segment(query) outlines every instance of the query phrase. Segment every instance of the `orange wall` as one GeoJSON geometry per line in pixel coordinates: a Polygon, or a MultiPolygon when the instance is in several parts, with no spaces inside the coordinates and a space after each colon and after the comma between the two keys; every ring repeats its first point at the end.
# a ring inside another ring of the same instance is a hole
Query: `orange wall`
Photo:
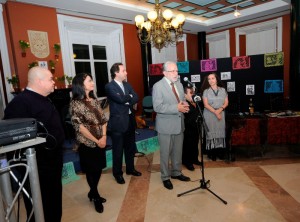
{"type": "MultiPolygon", "coordinates": [[[[37,60],[40,61],[44,61],[55,60],[54,57],[53,45],[60,42],[57,23],[56,10],[52,8],[37,6],[26,4],[14,2],[7,2],[5,6],[7,18],[7,24],[9,32],[7,35],[11,42],[11,50],[10,54],[12,55],[11,68],[12,72],[14,72],[19,75],[20,81],[20,87],[23,88],[27,85],[27,80],[28,64],[33,62],[37,60]],[[40,31],[48,33],[48,37],[49,47],[50,53],[48,57],[44,58],[38,58],[33,55],[28,48],[26,52],[26,57],[21,57],[21,50],[19,46],[19,40],[29,41],[28,33],[26,32],[29,30],[40,31]]],[[[63,75],[63,69],[62,62],[63,61],[59,60],[56,66],[56,70],[54,76],[59,76],[63,75]]]]}
{"type": "Polygon", "coordinates": [[[177,43],[176,47],[177,55],[177,60],[178,62],[182,62],[185,61],[184,45],[184,42],[180,41],[182,42],[177,43]]]}
{"type": "Polygon", "coordinates": [[[126,64],[126,68],[128,75],[127,77],[128,81],[132,86],[136,92],[139,96],[140,100],[138,107],[138,113],[141,113],[141,103],[142,99],[144,96],[143,75],[142,70],[141,53],[141,49],[139,40],[137,36],[137,32],[136,27],[135,25],[125,24],[123,24],[124,41],[126,64]]]}
{"type": "Polygon", "coordinates": [[[246,56],[246,35],[240,35],[239,38],[239,44],[240,52],[240,56],[246,56]]]}
{"type": "Polygon", "coordinates": [[[199,59],[198,52],[198,39],[197,35],[193,34],[186,34],[187,36],[187,59],[188,61],[197,60],[199,59]]]}
{"type": "Polygon", "coordinates": [[[229,29],[230,43],[230,57],[234,57],[236,54],[236,45],[235,34],[235,30],[233,29],[229,29]]]}

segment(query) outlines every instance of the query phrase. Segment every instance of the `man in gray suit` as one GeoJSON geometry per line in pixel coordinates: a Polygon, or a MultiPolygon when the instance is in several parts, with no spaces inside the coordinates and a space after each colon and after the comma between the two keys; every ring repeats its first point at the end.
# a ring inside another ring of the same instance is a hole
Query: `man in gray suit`
{"type": "Polygon", "coordinates": [[[163,66],[163,71],[164,77],[153,86],[153,106],[154,110],[157,114],[156,119],[156,129],[158,133],[158,138],[160,146],[160,162],[161,178],[165,188],[172,190],[173,186],[169,178],[176,179],[183,181],[190,181],[190,178],[185,176],[181,173],[182,161],[182,148],[183,142],[184,120],[184,113],[189,112],[189,107],[185,100],[183,87],[178,78],[178,69],[176,63],[168,61],[163,66]],[[171,159],[171,166],[169,170],[169,159],[171,159]]]}

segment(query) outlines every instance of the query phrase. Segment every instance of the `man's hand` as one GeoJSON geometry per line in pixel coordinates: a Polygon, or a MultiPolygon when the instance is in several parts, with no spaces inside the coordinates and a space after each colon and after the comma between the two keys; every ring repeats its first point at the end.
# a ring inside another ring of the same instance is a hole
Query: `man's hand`
{"type": "Polygon", "coordinates": [[[190,112],[189,111],[189,107],[188,103],[184,101],[180,101],[177,106],[178,107],[178,111],[184,113],[190,112]]]}

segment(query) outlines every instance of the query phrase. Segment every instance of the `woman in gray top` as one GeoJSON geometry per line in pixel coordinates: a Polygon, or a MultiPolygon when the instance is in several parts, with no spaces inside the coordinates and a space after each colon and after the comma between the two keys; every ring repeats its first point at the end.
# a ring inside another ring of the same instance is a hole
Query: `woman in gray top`
{"type": "Polygon", "coordinates": [[[228,105],[228,95],[226,89],[222,85],[220,78],[214,73],[212,73],[205,77],[201,88],[201,92],[203,92],[203,98],[204,110],[203,115],[206,123],[208,127],[208,131],[206,135],[206,149],[208,152],[208,156],[215,162],[217,155],[220,159],[224,158],[223,148],[226,148],[225,135],[225,109],[228,105]]]}

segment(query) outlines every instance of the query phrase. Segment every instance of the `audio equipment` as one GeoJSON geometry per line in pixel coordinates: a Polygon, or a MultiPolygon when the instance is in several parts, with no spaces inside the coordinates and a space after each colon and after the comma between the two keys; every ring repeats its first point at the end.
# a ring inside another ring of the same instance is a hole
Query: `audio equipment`
{"type": "Polygon", "coordinates": [[[0,120],[0,146],[16,143],[23,141],[25,141],[31,139],[36,138],[37,134],[37,122],[35,119],[31,118],[16,118],[12,119],[0,120]]]}

